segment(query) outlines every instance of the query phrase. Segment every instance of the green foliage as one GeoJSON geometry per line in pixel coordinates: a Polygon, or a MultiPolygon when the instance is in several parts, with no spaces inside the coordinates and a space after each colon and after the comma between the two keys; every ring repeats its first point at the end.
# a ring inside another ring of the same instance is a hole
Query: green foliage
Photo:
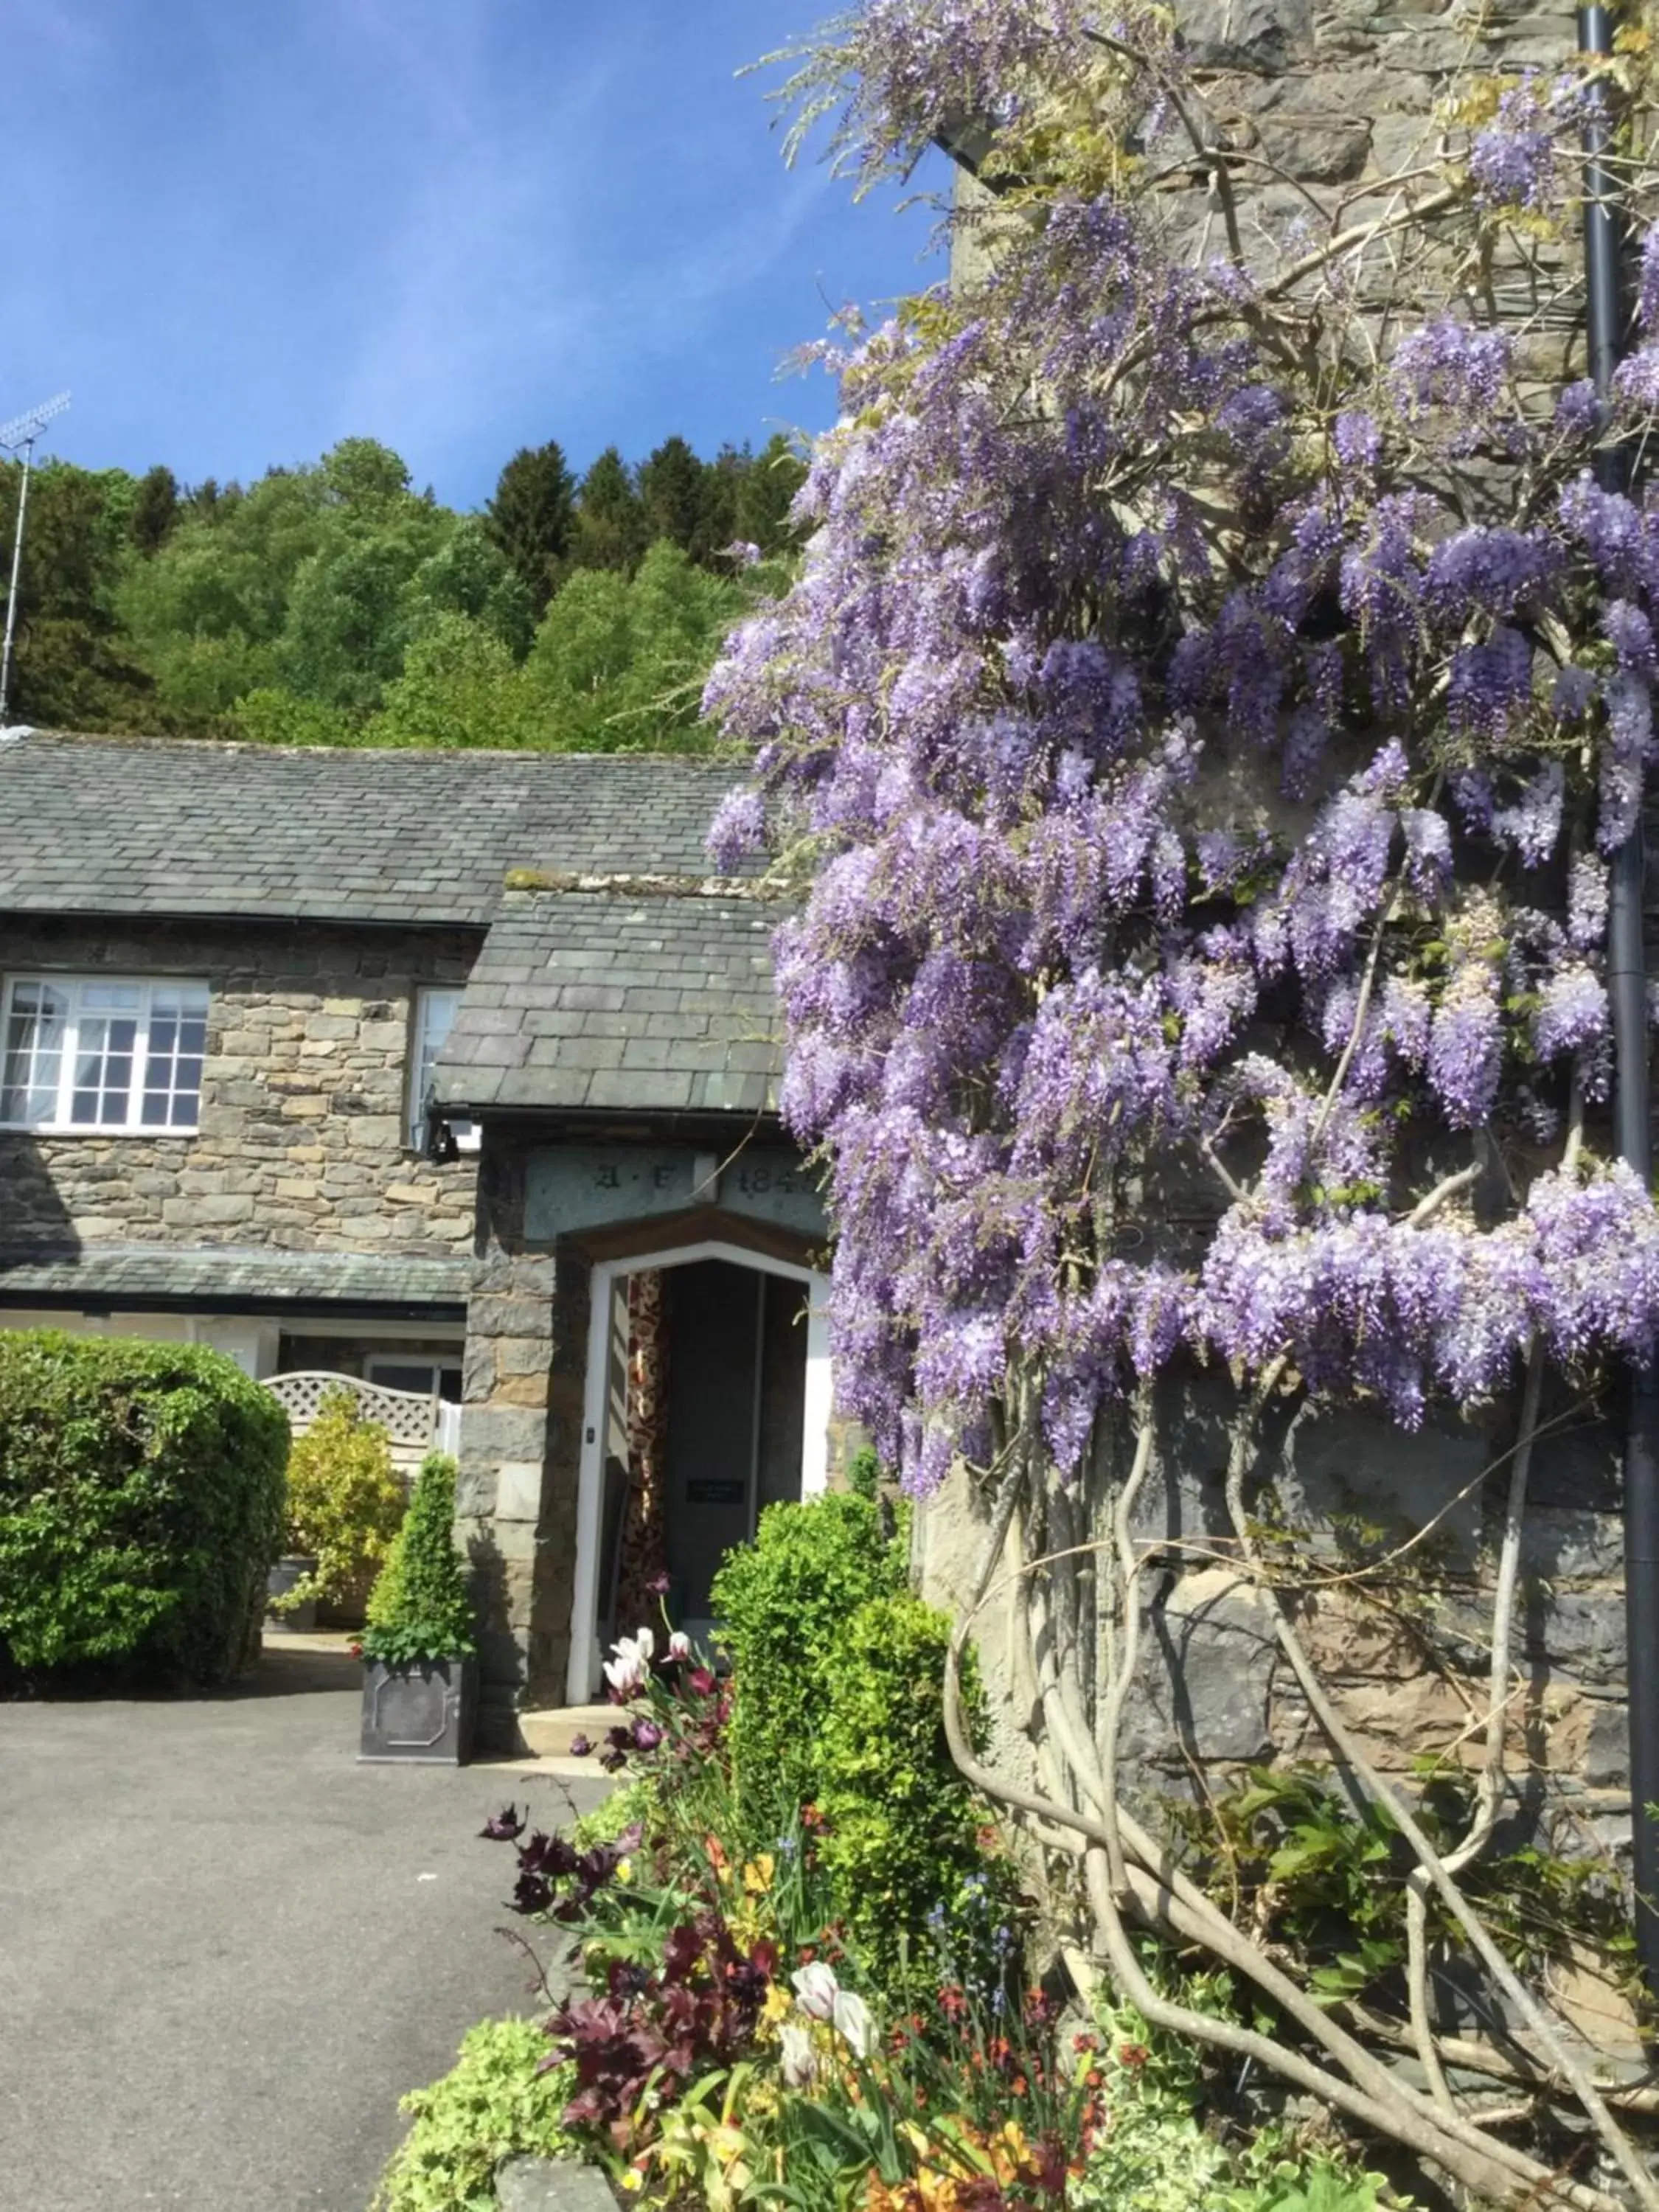
{"type": "Polygon", "coordinates": [[[514,661],[521,659],[531,644],[538,608],[526,586],[477,517],[463,517],[416,572],[409,588],[409,625],[411,639],[416,641],[434,623],[451,615],[469,618],[504,645],[514,661]]]}
{"type": "Polygon", "coordinates": [[[520,578],[528,595],[533,615],[538,617],[556,586],[574,528],[574,482],[559,444],[550,441],[541,447],[520,448],[501,471],[494,495],[487,505],[485,526],[490,538],[520,578]]]}
{"type": "Polygon", "coordinates": [[[579,568],[632,570],[650,541],[649,526],[632,474],[617,447],[610,447],[599,456],[583,479],[578,493],[571,550],[574,564],[579,568]]]}
{"type": "Polygon", "coordinates": [[[404,2096],[401,2108],[412,2116],[412,2125],[381,2179],[372,2212],[495,2212],[495,2170],[507,2157],[522,2153],[548,2157],[574,2154],[579,2148],[562,2126],[561,2116],[574,2089],[574,2068],[571,2063],[538,2073],[550,2049],[545,2031],[531,2020],[509,2019],[483,2022],[464,2037],[456,2066],[439,2081],[404,2096]]]}
{"type": "MultiPolygon", "coordinates": [[[[1407,1876],[1415,1861],[1388,1815],[1368,1802],[1356,1811],[1327,1770],[1310,1765],[1253,1769],[1239,1789],[1212,1797],[1207,1808],[1174,1807],[1171,1813],[1189,1841],[1194,1872],[1215,1897],[1274,1943],[1292,1946],[1305,1965],[1310,1992],[1323,2003],[1351,1997],[1386,1998],[1386,1983],[1404,1961],[1407,1876]]],[[[1587,1948],[1618,1978],[1631,1976],[1636,1954],[1627,1901],[1611,1866],[1591,1860],[1554,1856],[1528,1844],[1506,1851],[1490,1851],[1467,1869],[1461,1881],[1495,1940],[1519,1972],[1533,1973],[1587,1948]]],[[[1418,1814],[1436,1848],[1451,1850],[1468,1831],[1474,1811],[1474,1784],[1463,1774],[1431,1771],[1419,1800],[1418,1814]]],[[[1434,1941],[1456,1950],[1462,1934],[1431,1898],[1429,1926],[1434,1941]]]]}
{"type": "Polygon", "coordinates": [[[280,1551],[289,1422],[277,1401],[223,1356],[204,1348],[25,1330],[0,1334],[0,1653],[24,1671],[115,1662],[149,1674],[181,1674],[201,1683],[223,1681],[242,1665],[262,1607],[265,1574],[280,1551]]]}
{"type": "Polygon", "coordinates": [[[758,456],[744,468],[738,483],[732,537],[758,545],[763,555],[770,556],[787,551],[797,543],[797,534],[789,520],[789,507],[807,475],[806,465],[788,438],[780,432],[772,437],[758,456]]]}
{"type": "MultiPolygon", "coordinates": [[[[346,439],[313,464],[271,471],[250,487],[208,482],[185,491],[164,465],[135,477],[46,461],[32,477],[12,707],[42,726],[239,737],[259,743],[684,750],[713,742],[696,725],[702,688],[723,635],[762,594],[781,587],[782,572],[735,574],[726,549],[738,538],[775,556],[794,550],[785,512],[802,465],[780,438],[759,456],[731,446],[705,464],[683,438],[671,437],[635,471],[613,447],[599,456],[577,492],[556,443],[515,454],[483,515],[462,515],[415,491],[401,457],[371,439],[346,439]],[[620,598],[579,591],[517,683],[538,624],[587,574],[617,582],[620,598]]],[[[0,539],[9,544],[21,470],[0,462],[0,539]]]]}
{"type": "MultiPolygon", "coordinates": [[[[115,598],[123,562],[131,556],[127,532],[138,487],[123,471],[90,471],[51,459],[35,468],[30,477],[9,710],[13,718],[47,726],[133,728],[150,714],[150,681],[120,630],[115,598]]],[[[9,460],[0,466],[0,541],[9,567],[22,477],[21,465],[9,460]]]]}
{"type": "Polygon", "coordinates": [[[873,1502],[879,1495],[880,1466],[878,1456],[872,1446],[865,1445],[854,1454],[848,1468],[848,1485],[854,1495],[873,1502]]]}
{"type": "Polygon", "coordinates": [[[434,1450],[422,1461],[405,1516],[369,1597],[362,1650],[367,1657],[394,1663],[453,1659],[468,1656],[475,1650],[473,1607],[453,1536],[457,1469],[453,1459],[434,1450]]]}
{"type": "Polygon", "coordinates": [[[612,1842],[626,1830],[636,1824],[655,1826],[663,1817],[653,1782],[641,1776],[616,1786],[595,1809],[579,1817],[571,1828],[572,1838],[579,1849],[586,1850],[595,1844],[612,1842]]]}
{"type": "Polygon", "coordinates": [[[435,549],[436,516],[425,510],[326,544],[301,568],[295,578],[276,655],[279,680],[299,696],[353,713],[365,713],[378,703],[383,687],[400,672],[412,626],[409,586],[423,562],[435,549]]]}
{"type": "Polygon", "coordinates": [[[710,550],[708,528],[713,507],[706,483],[708,473],[687,441],[678,435],[668,438],[641,464],[638,474],[638,492],[651,538],[670,542],[689,556],[706,556],[710,550]]]}
{"type": "MultiPolygon", "coordinates": [[[[945,1739],[942,1678],[952,1628],[948,1616],[908,1594],[877,1597],[859,1607],[836,1640],[817,1750],[819,1809],[829,1823],[822,1854],[854,1948],[875,1977],[887,1986],[899,1979],[929,1914],[953,1900],[964,1883],[988,1880],[976,1838],[984,1812],[956,1767],[945,1739]]],[[[964,1695],[971,1711],[979,1702],[971,1669],[964,1669],[964,1695]]]]}
{"type": "Polygon", "coordinates": [[[228,716],[228,726],[235,736],[250,741],[287,745],[348,744],[356,741],[358,726],[339,709],[300,697],[276,685],[262,685],[237,697],[228,716]]]}
{"type": "Polygon", "coordinates": [[[618,572],[596,569],[574,574],[546,611],[524,672],[538,733],[537,741],[562,750],[672,751],[704,749],[712,738],[698,724],[703,682],[722,637],[753,602],[750,586],[702,570],[679,549],[664,541],[650,548],[630,580],[618,572]]]}
{"type": "MultiPolygon", "coordinates": [[[[1386,2188],[1382,2179],[1322,2149],[1310,2149],[1281,2129],[1260,2129],[1242,2144],[1228,2144],[1202,2124],[1203,2082],[1198,2049],[1179,2038],[1152,2031],[1132,2007],[1105,2005],[1097,2015],[1103,2033],[1097,2059],[1107,2125],[1094,2135],[1082,2175],[1073,2179],[1065,2195],[1068,2212],[1379,2212],[1383,2203],[1410,2208],[1386,2188]]],[[[1197,1977],[1182,1985],[1182,1997],[1196,2009],[1225,2014],[1231,2010],[1224,1978],[1197,1977]]]]}
{"type": "Polygon", "coordinates": [[[730,1744],[740,1801],[757,1842],[779,1833],[798,1805],[817,1800],[821,1784],[820,1741],[843,1634],[858,1609],[873,1599],[900,1595],[907,1586],[908,1528],[889,1543],[877,1504],[852,1494],[830,1492],[799,1504],[774,1504],[761,1514],[755,1541],[730,1552],[714,1583],[712,1602],[735,1667],[730,1744]]]}
{"type": "Polygon", "coordinates": [[[154,555],[169,538],[179,518],[180,507],[179,484],[172,471],[162,465],[150,469],[137,484],[128,524],[130,539],[143,555],[154,555]]]}
{"type": "Polygon", "coordinates": [[[336,1603],[356,1593],[384,1560],[403,1521],[406,1506],[404,1491],[393,1471],[388,1439],[384,1427],[364,1419],[356,1394],[343,1387],[326,1391],[310,1429],[293,1443],[288,1462],[285,1541],[291,1554],[316,1558],[318,1566],[275,1603],[280,1610],[291,1610],[315,1597],[336,1603]]]}
{"type": "Polygon", "coordinates": [[[507,748],[535,744],[538,723],[524,678],[501,638],[479,621],[460,613],[444,613],[433,628],[410,645],[401,675],[387,686],[382,708],[368,724],[365,741],[376,745],[507,748]]]}

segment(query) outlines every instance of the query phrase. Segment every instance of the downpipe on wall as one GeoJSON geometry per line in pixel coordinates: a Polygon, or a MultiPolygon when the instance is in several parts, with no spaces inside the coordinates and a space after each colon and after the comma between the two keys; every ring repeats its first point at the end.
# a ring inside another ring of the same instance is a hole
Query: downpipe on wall
{"type": "MultiPolygon", "coordinates": [[[[1659,2002],[1659,1367],[1630,1370],[1623,1468],[1626,1597],[1636,1938],[1649,1993],[1659,2002]]],[[[1619,1156],[1650,1188],[1651,1157],[1647,988],[1644,943],[1644,806],[1638,806],[1632,833],[1613,856],[1608,927],[1608,976],[1616,1064],[1615,1135],[1619,1156]]],[[[1605,118],[1593,119],[1585,134],[1584,236],[1589,366],[1606,409],[1623,339],[1621,264],[1622,224],[1606,159],[1611,131],[1605,118]]],[[[1614,23],[1608,7],[1591,4],[1577,9],[1578,50],[1596,57],[1612,54],[1614,23]]],[[[1624,489],[1626,456],[1611,446],[1596,456],[1596,476],[1605,491],[1624,489]]]]}

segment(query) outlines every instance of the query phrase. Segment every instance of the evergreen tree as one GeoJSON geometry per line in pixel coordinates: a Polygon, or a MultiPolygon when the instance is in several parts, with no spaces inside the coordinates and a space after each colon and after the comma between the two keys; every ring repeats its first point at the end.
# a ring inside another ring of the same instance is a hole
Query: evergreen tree
{"type": "Polygon", "coordinates": [[[738,520],[744,485],[755,466],[754,458],[747,444],[739,448],[727,442],[704,471],[703,510],[697,556],[702,562],[721,565],[720,557],[740,536],[738,520]]]}
{"type": "Polygon", "coordinates": [[[743,472],[737,483],[733,538],[757,544],[765,555],[774,555],[795,544],[796,534],[789,519],[789,507],[806,476],[806,465],[786,434],[777,433],[743,472]]]}
{"type": "Polygon", "coordinates": [[[695,559],[704,548],[707,517],[706,473],[704,465],[685,439],[673,434],[655,449],[639,469],[638,489],[651,540],[666,540],[695,559]]]}
{"type": "Polygon", "coordinates": [[[143,555],[154,556],[171,535],[180,516],[179,487],[173,471],[160,464],[148,471],[137,484],[129,520],[129,532],[132,541],[143,555]]]}
{"type": "Polygon", "coordinates": [[[495,494],[485,508],[485,528],[491,541],[509,562],[530,593],[533,616],[538,618],[556,586],[570,546],[574,526],[574,481],[559,443],[550,441],[538,447],[521,447],[501,471],[495,494]]]}
{"type": "Polygon", "coordinates": [[[572,556],[574,567],[632,570],[650,541],[650,532],[638,489],[619,450],[613,446],[602,452],[583,479],[578,495],[572,556]]]}

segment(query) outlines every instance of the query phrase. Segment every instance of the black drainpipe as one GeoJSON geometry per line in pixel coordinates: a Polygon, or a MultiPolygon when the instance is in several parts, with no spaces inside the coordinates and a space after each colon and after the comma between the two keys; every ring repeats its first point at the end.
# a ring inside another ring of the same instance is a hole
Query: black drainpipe
{"type": "MultiPolygon", "coordinates": [[[[1659,1367],[1630,1370],[1623,1473],[1631,1773],[1636,1935],[1644,1977],[1650,1994],[1659,2002],[1659,1367]]],[[[1616,1058],[1615,1134],[1619,1155],[1649,1188],[1651,1182],[1651,1131],[1649,1092],[1649,1032],[1644,940],[1644,841],[1641,807],[1633,830],[1613,858],[1608,938],[1608,971],[1616,1058]]],[[[1586,131],[1584,237],[1589,368],[1605,410],[1622,343],[1621,230],[1613,182],[1603,161],[1611,132],[1598,118],[1586,131]]],[[[1600,4],[1578,8],[1577,29],[1580,52],[1604,57],[1613,51],[1611,10],[1600,4]]],[[[1596,477],[1606,491],[1626,488],[1626,457],[1620,447],[1608,447],[1596,459],[1596,477]]]]}

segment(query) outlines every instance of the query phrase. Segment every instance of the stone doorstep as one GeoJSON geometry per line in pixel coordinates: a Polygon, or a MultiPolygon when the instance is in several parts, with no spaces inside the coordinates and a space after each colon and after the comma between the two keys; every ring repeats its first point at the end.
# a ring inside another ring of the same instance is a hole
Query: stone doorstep
{"type": "Polygon", "coordinates": [[[324,1630],[301,1632],[291,1631],[268,1619],[262,1622],[263,1656],[291,1651],[349,1657],[362,1632],[324,1630]]]}
{"type": "Polygon", "coordinates": [[[515,1717],[520,1741],[526,1751],[538,1756],[563,1759],[569,1755],[571,1741],[580,1735],[597,1743],[618,1722],[618,1708],[608,1703],[593,1705],[520,1711],[515,1717]]]}

